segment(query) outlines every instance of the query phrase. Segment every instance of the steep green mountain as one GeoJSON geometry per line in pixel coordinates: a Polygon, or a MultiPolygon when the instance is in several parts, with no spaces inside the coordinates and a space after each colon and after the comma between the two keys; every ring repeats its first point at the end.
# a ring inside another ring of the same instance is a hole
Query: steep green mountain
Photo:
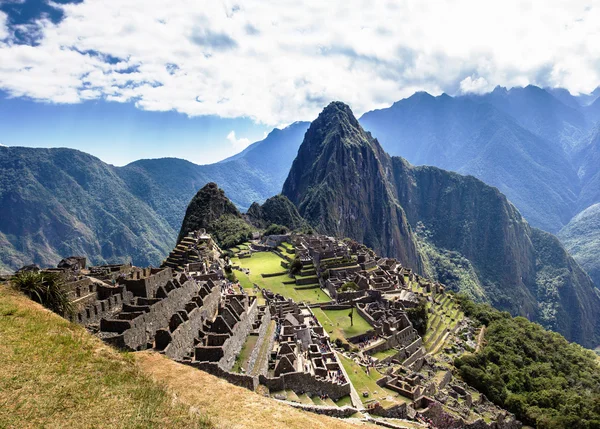
{"type": "Polygon", "coordinates": [[[311,125],[299,150],[283,189],[283,194],[296,204],[301,215],[320,232],[358,239],[385,256],[396,256],[404,263],[438,278],[452,266],[463,274],[450,279],[449,286],[460,290],[466,275],[470,294],[488,301],[497,307],[539,322],[582,344],[595,345],[600,342],[600,298],[591,281],[553,236],[530,227],[517,210],[500,191],[471,176],[463,176],[433,167],[413,167],[404,159],[387,155],[376,140],[363,130],[348,107],[340,103],[331,103],[311,125]]]}
{"type": "Polygon", "coordinates": [[[421,269],[422,263],[417,251],[416,241],[403,210],[393,197],[393,185],[390,181],[391,160],[376,141],[363,130],[347,105],[335,101],[326,107],[309,128],[281,192],[296,205],[302,217],[318,230],[342,237],[351,237],[366,244],[378,253],[397,256],[404,264],[421,269]]]}
{"type": "Polygon", "coordinates": [[[295,205],[285,196],[280,194],[266,200],[263,204],[253,203],[247,211],[246,216],[252,224],[259,228],[264,229],[273,224],[284,226],[291,230],[296,230],[304,228],[309,224],[301,217],[295,205]]]}
{"type": "Polygon", "coordinates": [[[589,274],[596,285],[600,285],[600,202],[591,206],[574,217],[565,228],[561,230],[558,236],[573,257],[586,271],[589,274]]]}
{"type": "Polygon", "coordinates": [[[130,193],[127,185],[111,166],[90,155],[71,149],[36,149],[12,147],[0,147],[0,264],[11,270],[33,262],[44,265],[53,265],[66,256],[77,254],[88,256],[93,263],[100,263],[133,260],[137,265],[158,264],[174,243],[175,231],[143,201],[130,193]]]}
{"type": "Polygon", "coordinates": [[[499,189],[506,194],[532,224],[552,232],[560,230],[574,214],[575,204],[579,190],[579,180],[562,147],[540,137],[518,124],[514,118],[488,103],[468,97],[432,96],[425,93],[418,93],[411,97],[400,101],[389,108],[365,113],[360,120],[362,125],[379,138],[383,146],[391,155],[399,155],[418,165],[431,165],[465,174],[470,174],[499,189]]]}
{"type": "Polygon", "coordinates": [[[181,227],[177,241],[179,241],[190,232],[201,229],[204,229],[214,237],[216,242],[223,248],[228,248],[241,243],[250,238],[252,232],[252,228],[243,218],[236,206],[225,196],[225,192],[217,186],[217,184],[210,182],[197,192],[188,205],[181,227]]]}

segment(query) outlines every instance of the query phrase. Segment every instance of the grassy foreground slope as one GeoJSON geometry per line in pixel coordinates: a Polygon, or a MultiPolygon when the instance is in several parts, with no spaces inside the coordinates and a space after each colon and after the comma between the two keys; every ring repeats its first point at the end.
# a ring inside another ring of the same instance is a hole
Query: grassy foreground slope
{"type": "Polygon", "coordinates": [[[132,355],[120,353],[93,337],[81,326],[71,323],[4,285],[0,285],[0,428],[53,427],[85,428],[90,427],[121,428],[151,428],[155,427],[184,428],[211,428],[215,426],[198,412],[190,412],[190,407],[175,401],[165,388],[154,382],[136,366],[132,355]]]}
{"type": "Polygon", "coordinates": [[[339,420],[298,410],[233,385],[206,373],[174,362],[154,352],[120,353],[90,334],[81,326],[71,323],[4,285],[0,285],[0,428],[203,428],[322,428],[335,429],[359,427],[375,427],[357,422],[339,420]]]}

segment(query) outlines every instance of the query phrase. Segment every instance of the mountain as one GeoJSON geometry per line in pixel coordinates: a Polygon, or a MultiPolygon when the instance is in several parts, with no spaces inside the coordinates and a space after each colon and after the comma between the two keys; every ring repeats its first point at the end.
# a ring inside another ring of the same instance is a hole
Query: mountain
{"type": "Polygon", "coordinates": [[[578,211],[584,210],[594,203],[600,202],[600,124],[593,129],[585,142],[581,144],[579,150],[574,156],[579,167],[578,172],[582,185],[582,188],[578,196],[577,207],[578,211]]]}
{"type": "Polygon", "coordinates": [[[560,231],[559,237],[569,252],[575,259],[586,271],[594,281],[596,285],[600,284],[600,252],[600,202],[587,208],[572,219],[567,226],[560,231]]]}
{"type": "Polygon", "coordinates": [[[416,165],[432,165],[464,174],[470,174],[499,189],[506,194],[531,223],[553,233],[559,230],[572,218],[579,187],[579,181],[562,148],[536,135],[519,124],[510,116],[491,104],[475,100],[471,97],[451,97],[444,94],[436,98],[426,93],[417,93],[411,97],[395,103],[389,108],[365,113],[360,120],[361,124],[379,138],[383,146],[391,155],[399,155],[416,165]]]}
{"type": "Polygon", "coordinates": [[[261,205],[256,202],[251,205],[246,214],[249,222],[259,228],[264,229],[273,224],[287,227],[290,230],[297,230],[308,226],[307,222],[301,217],[295,205],[285,196],[280,194],[268,199],[261,205]]]}
{"type": "Polygon", "coordinates": [[[221,185],[233,203],[241,210],[247,210],[254,201],[262,202],[267,198],[280,192],[282,184],[296,155],[303,136],[309,124],[304,122],[297,122],[283,129],[274,129],[264,140],[254,143],[239,154],[215,164],[200,166],[181,159],[169,158],[137,161],[117,170],[128,186],[130,192],[147,202],[160,216],[164,217],[174,230],[179,229],[187,205],[198,189],[210,182],[215,182],[221,185]]]}
{"type": "Polygon", "coordinates": [[[571,102],[567,105],[545,90],[532,84],[522,88],[516,87],[509,89],[498,87],[488,94],[465,96],[477,102],[490,104],[515,119],[520,125],[534,134],[564,149],[567,154],[586,134],[591,125],[583,112],[571,102]]]}
{"type": "Polygon", "coordinates": [[[127,185],[117,173],[115,168],[90,155],[71,149],[36,149],[13,147],[0,147],[0,264],[10,270],[33,262],[44,265],[54,265],[64,257],[74,254],[86,255],[95,263],[101,263],[132,260],[141,265],[156,264],[167,254],[174,241],[175,231],[143,201],[130,193],[127,185]]]}
{"type": "Polygon", "coordinates": [[[500,191],[471,176],[464,176],[433,167],[416,167],[399,157],[390,157],[375,139],[361,127],[348,107],[341,103],[331,103],[309,127],[282,191],[298,208],[301,215],[319,232],[349,237],[362,241],[382,255],[397,257],[406,265],[437,278],[449,271],[461,274],[449,281],[450,288],[459,289],[467,284],[467,292],[513,314],[523,315],[563,334],[572,340],[590,346],[600,343],[600,298],[590,279],[567,253],[556,238],[549,234],[531,227],[500,191]]]}
{"type": "Polygon", "coordinates": [[[374,139],[363,130],[346,104],[336,102],[329,105],[310,126],[283,187],[282,194],[288,197],[297,207],[303,218],[320,231],[341,237],[351,237],[364,243],[382,254],[397,256],[406,265],[418,268],[423,264],[418,255],[415,238],[402,208],[393,198],[393,186],[389,179],[391,161],[374,139]]]}
{"type": "Polygon", "coordinates": [[[261,202],[280,191],[308,124],[300,122],[283,129],[275,129],[263,140],[253,144],[235,157],[210,165],[197,165],[181,159],[169,158],[137,161],[123,167],[114,167],[90,155],[71,149],[41,149],[0,146],[0,271],[12,271],[26,264],[56,265],[65,255],[80,254],[87,257],[94,264],[131,260],[137,265],[158,265],[174,245],[188,204],[197,191],[209,182],[220,182],[237,207],[245,210],[255,201],[261,202]]]}

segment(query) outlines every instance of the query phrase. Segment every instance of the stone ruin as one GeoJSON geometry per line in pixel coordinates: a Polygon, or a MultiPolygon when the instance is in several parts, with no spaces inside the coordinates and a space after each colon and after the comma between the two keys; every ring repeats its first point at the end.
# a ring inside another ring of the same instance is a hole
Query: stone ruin
{"type": "MultiPolygon", "coordinates": [[[[139,268],[127,263],[87,267],[85,257],[67,257],[52,271],[64,274],[66,290],[76,310],[72,320],[85,326],[105,341],[125,350],[153,349],[176,361],[211,373],[237,385],[254,390],[261,384],[277,397],[276,392],[289,391],[337,400],[351,395],[353,407],[303,407],[312,411],[347,417],[362,408],[338,355],[347,351],[336,348],[308,305],[298,303],[266,290],[261,291],[265,304],[259,306],[259,300],[225,278],[221,250],[203,230],[187,234],[158,268],[139,268]],[[255,344],[242,368],[236,368],[243,347],[252,336],[255,344]]],[[[434,377],[444,368],[426,353],[422,340],[410,322],[406,310],[418,304],[420,299],[434,300],[445,293],[444,285],[426,280],[391,258],[377,258],[373,252],[356,242],[343,242],[330,237],[293,235],[285,237],[292,243],[295,255],[310,269],[303,270],[309,276],[315,276],[334,302],[322,305],[343,308],[354,307],[372,328],[365,334],[348,339],[360,352],[348,356],[361,365],[368,364],[384,372],[376,384],[402,395],[408,402],[385,409],[377,403],[369,405],[368,412],[382,416],[408,418],[433,422],[441,427],[458,427],[489,428],[487,424],[477,426],[467,423],[473,412],[493,415],[499,429],[518,428],[520,424],[487,401],[483,395],[474,398],[471,389],[454,379],[449,371],[439,381],[434,377]],[[351,281],[357,284],[358,291],[340,291],[340,287],[351,281]],[[379,352],[393,350],[380,360],[372,357],[379,352]],[[421,287],[417,290],[410,287],[414,282],[421,287]]],[[[279,245],[284,238],[277,235],[270,244],[279,245]]]]}

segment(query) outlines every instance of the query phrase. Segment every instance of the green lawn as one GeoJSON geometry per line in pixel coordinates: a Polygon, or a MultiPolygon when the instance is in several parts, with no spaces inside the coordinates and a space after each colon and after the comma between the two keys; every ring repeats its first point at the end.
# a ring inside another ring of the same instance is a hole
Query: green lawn
{"type": "Polygon", "coordinates": [[[289,285],[285,285],[281,282],[291,280],[288,275],[284,274],[279,276],[262,278],[261,274],[266,274],[286,271],[281,265],[282,258],[271,252],[258,252],[253,254],[251,258],[233,258],[232,263],[239,266],[250,270],[250,275],[248,276],[241,272],[237,271],[235,273],[242,286],[247,289],[251,289],[254,282],[262,288],[266,288],[287,298],[291,298],[297,302],[321,303],[330,301],[330,299],[320,288],[314,289],[299,290],[295,289],[293,284],[289,285]]]}
{"type": "Polygon", "coordinates": [[[398,350],[394,349],[390,349],[378,352],[377,352],[372,355],[373,357],[378,359],[381,360],[385,359],[385,358],[393,356],[398,353],[398,350]]]}
{"type": "Polygon", "coordinates": [[[335,341],[338,337],[344,339],[365,333],[373,328],[365,320],[354,309],[353,322],[353,326],[350,325],[349,309],[341,310],[323,310],[319,308],[313,308],[313,312],[320,323],[330,335],[332,341],[335,341]]]}
{"type": "Polygon", "coordinates": [[[371,402],[374,400],[379,401],[384,408],[392,406],[398,403],[402,403],[408,400],[392,390],[381,387],[375,382],[383,376],[373,368],[368,375],[364,369],[353,361],[340,354],[339,357],[346,372],[350,378],[351,383],[352,383],[364,404],[371,402]],[[363,397],[363,392],[369,392],[368,398],[363,397]]]}

